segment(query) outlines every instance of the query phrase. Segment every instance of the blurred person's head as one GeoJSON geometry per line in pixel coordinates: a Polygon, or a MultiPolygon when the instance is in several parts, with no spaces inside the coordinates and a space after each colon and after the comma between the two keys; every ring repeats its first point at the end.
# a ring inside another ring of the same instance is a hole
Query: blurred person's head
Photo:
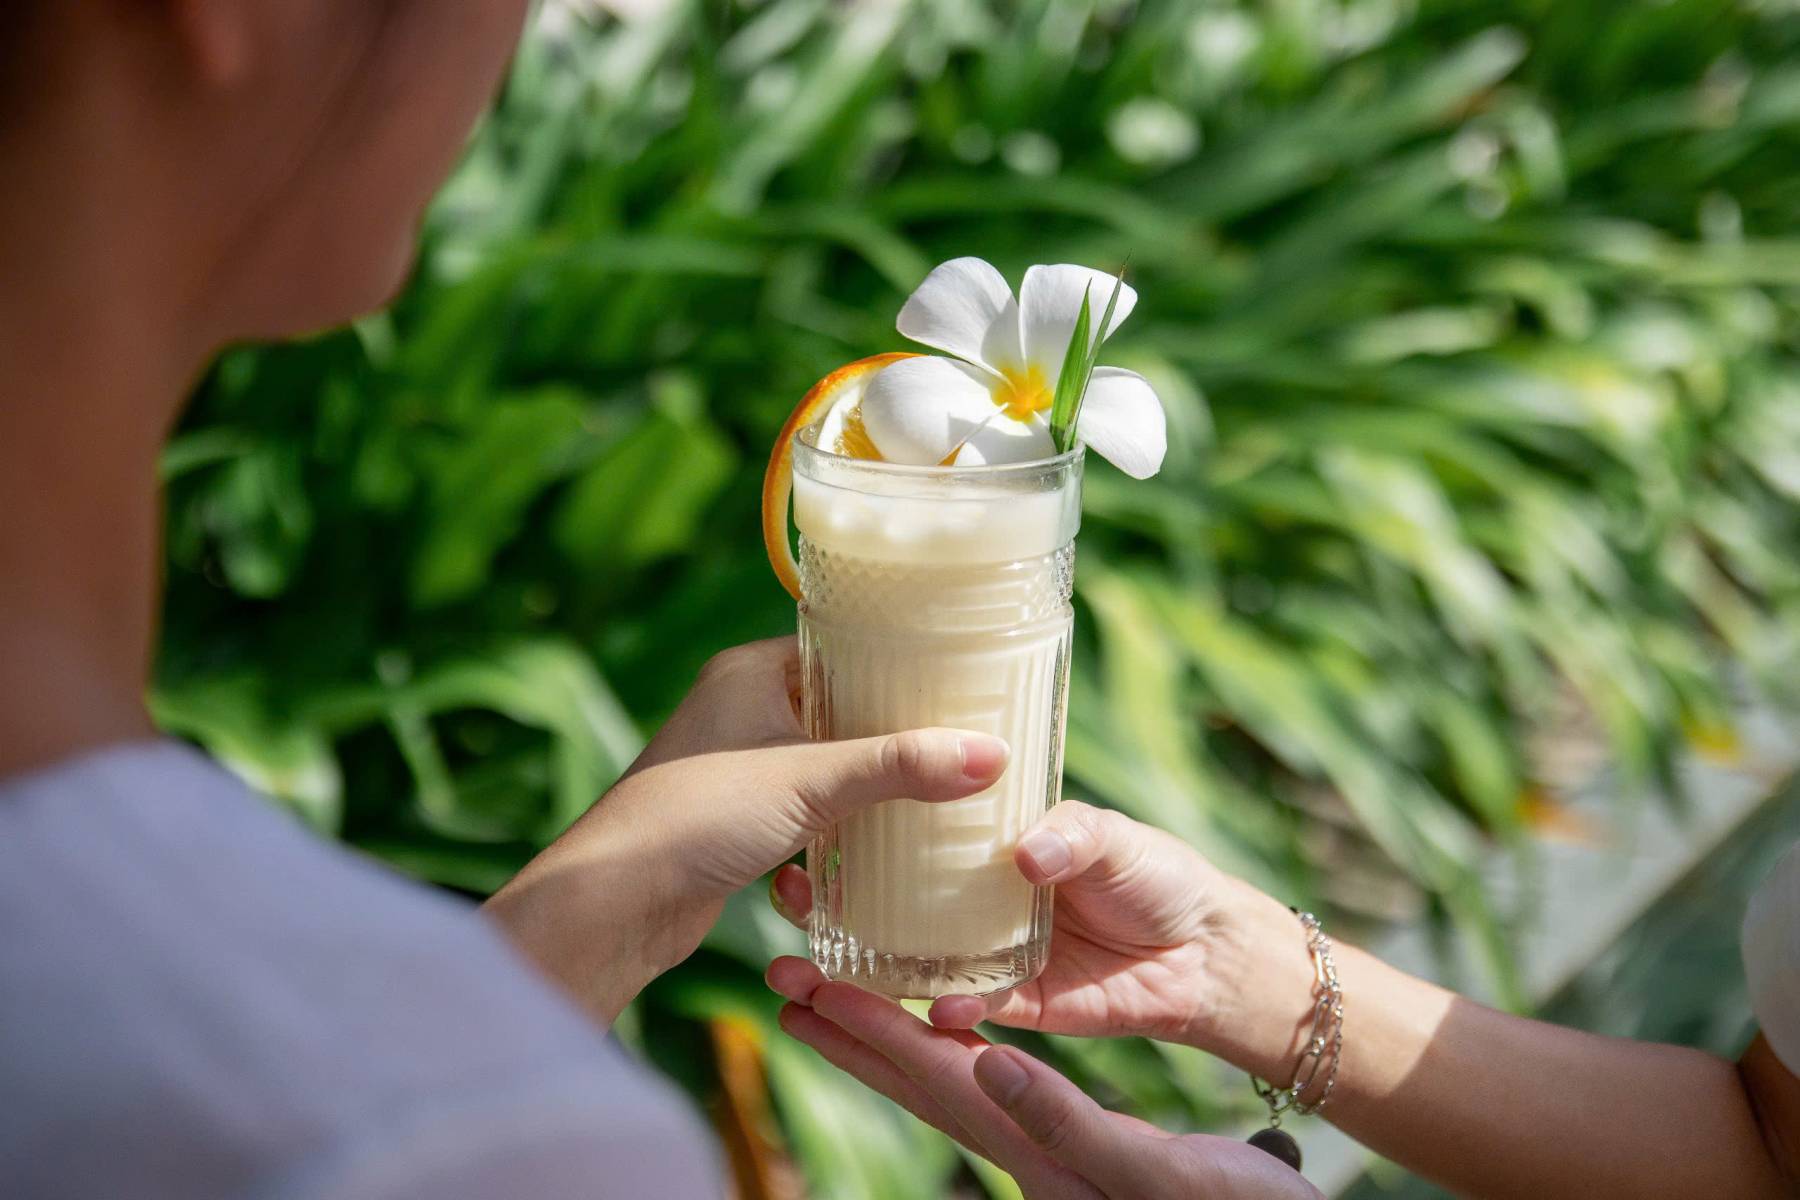
{"type": "Polygon", "coordinates": [[[337,324],[381,305],[400,285],[410,266],[417,222],[492,93],[514,46],[527,0],[5,0],[0,21],[0,167],[8,181],[0,208],[8,289],[38,282],[156,305],[202,353],[230,340],[283,336],[337,324]]]}
{"type": "Polygon", "coordinates": [[[493,91],[514,45],[528,0],[0,0],[0,564],[0,774],[152,731],[142,698],[153,652],[159,563],[156,493],[161,445],[199,368],[225,343],[301,333],[340,323],[383,304],[408,274],[418,220],[493,91]]]}

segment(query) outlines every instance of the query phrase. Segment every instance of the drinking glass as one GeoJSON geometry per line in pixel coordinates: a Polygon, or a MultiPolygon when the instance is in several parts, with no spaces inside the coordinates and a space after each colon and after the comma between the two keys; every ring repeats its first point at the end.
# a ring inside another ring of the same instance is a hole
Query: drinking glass
{"type": "Polygon", "coordinates": [[[1007,770],[991,788],[966,799],[934,805],[904,798],[874,806],[828,829],[809,846],[807,863],[815,899],[810,924],[811,955],[826,975],[897,997],[979,994],[1013,987],[1038,975],[1049,953],[1052,889],[1029,885],[1012,860],[1018,839],[1059,800],[1071,638],[1074,540],[1080,521],[1081,449],[1037,462],[976,467],[916,467],[854,459],[821,449],[806,431],[794,447],[794,508],[803,599],[799,608],[805,722],[814,738],[857,738],[930,725],[997,734],[1012,748],[1007,770]]]}

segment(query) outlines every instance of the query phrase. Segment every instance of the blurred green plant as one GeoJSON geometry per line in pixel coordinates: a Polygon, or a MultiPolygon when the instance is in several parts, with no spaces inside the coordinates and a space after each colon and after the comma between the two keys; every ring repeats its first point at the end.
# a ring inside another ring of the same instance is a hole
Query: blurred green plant
{"type": "MultiPolygon", "coordinates": [[[[1165,473],[1141,485],[1096,465],[1089,478],[1068,786],[1168,828],[1280,894],[1372,920],[1428,912],[1468,938],[1505,989],[1507,920],[1476,882],[1482,855],[1519,842],[1569,740],[1599,739],[1637,793],[1679,796],[1670,763],[1686,741],[1730,751],[1730,670],[1779,688],[1800,626],[1800,236],[1800,20],[1789,3],[1310,0],[1265,4],[1168,0],[677,1],[629,24],[544,8],[502,101],[431,220],[418,279],[390,313],[304,346],[233,351],[207,380],[168,455],[169,608],[155,706],[166,727],[193,737],[314,823],[431,880],[478,894],[495,886],[603,790],[715,649],[793,627],[757,540],[757,466],[793,399],[834,364],[899,344],[891,315],[932,262],[977,253],[1011,271],[1058,259],[1130,270],[1144,302],[1110,355],[1150,376],[1172,411],[1165,473]]],[[[769,1072],[791,1144],[821,1197],[934,1197],[963,1169],[946,1144],[771,1035],[769,1072]]],[[[697,1091],[711,1086],[689,1023],[724,1011],[773,1029],[759,968],[789,932],[745,899],[694,962],[656,984],[626,1028],[697,1091]]],[[[1246,1095],[1200,1056],[1149,1044],[1030,1039],[1105,1100],[1175,1126],[1224,1121],[1246,1095]]]]}

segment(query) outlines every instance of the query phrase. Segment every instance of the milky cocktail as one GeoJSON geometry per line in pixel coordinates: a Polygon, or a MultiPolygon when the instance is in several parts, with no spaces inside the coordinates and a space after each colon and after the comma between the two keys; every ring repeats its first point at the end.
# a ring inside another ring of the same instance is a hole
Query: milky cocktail
{"type": "Polygon", "coordinates": [[[1030,886],[1012,860],[1017,841],[1059,798],[1072,614],[1070,600],[1075,536],[1080,517],[1081,450],[1036,463],[973,467],[912,467],[852,459],[821,449],[803,432],[794,451],[794,519],[800,535],[800,632],[807,725],[815,738],[855,738],[932,725],[996,734],[1012,747],[1008,768],[996,785],[973,797],[938,805],[899,799],[859,813],[826,832],[810,849],[813,957],[827,972],[900,997],[993,991],[1034,977],[1047,953],[1051,907],[1049,889],[1030,886]]]}
{"type": "Polygon", "coordinates": [[[946,354],[888,353],[848,364],[823,378],[800,402],[776,442],[764,483],[762,523],[771,564],[798,602],[805,717],[815,738],[861,738],[934,725],[997,735],[1011,746],[1009,766],[995,785],[975,796],[936,805],[901,798],[857,813],[822,833],[809,849],[812,957],[827,974],[901,997],[991,992],[1023,983],[1039,973],[1049,951],[1052,895],[1028,883],[1013,861],[1021,836],[1059,800],[1072,623],[1070,602],[1084,454],[1088,448],[1137,479],[1158,471],[1166,448],[1165,414],[1148,381],[1131,371],[1096,365],[1101,346],[1138,299],[1122,278],[1072,264],[1030,267],[1016,296],[1000,272],[982,260],[963,257],[935,267],[907,301],[896,324],[903,335],[946,354]],[[789,499],[801,549],[797,561],[788,540],[789,499]]]}

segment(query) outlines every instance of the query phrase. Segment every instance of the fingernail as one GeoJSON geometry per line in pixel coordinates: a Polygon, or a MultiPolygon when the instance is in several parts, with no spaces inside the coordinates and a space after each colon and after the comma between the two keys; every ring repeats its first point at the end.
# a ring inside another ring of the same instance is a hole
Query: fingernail
{"type": "Polygon", "coordinates": [[[778,876],[771,878],[769,888],[769,899],[772,907],[785,918],[791,921],[796,920],[796,914],[791,910],[782,897],[778,888],[778,876]]]}
{"type": "Polygon", "coordinates": [[[977,1063],[982,1069],[978,1076],[979,1081],[990,1097],[1003,1106],[1011,1107],[1027,1087],[1029,1080],[1027,1073],[1003,1051],[991,1050],[984,1052],[977,1063]]]}
{"type": "Polygon", "coordinates": [[[1010,755],[1009,743],[1000,738],[978,734],[963,734],[960,738],[964,778],[983,783],[992,782],[1003,772],[1010,755]]]}
{"type": "Polygon", "coordinates": [[[1028,834],[1021,840],[1021,849],[1032,861],[1045,878],[1054,878],[1072,863],[1072,848],[1062,835],[1052,830],[1039,829],[1028,834]]]}

